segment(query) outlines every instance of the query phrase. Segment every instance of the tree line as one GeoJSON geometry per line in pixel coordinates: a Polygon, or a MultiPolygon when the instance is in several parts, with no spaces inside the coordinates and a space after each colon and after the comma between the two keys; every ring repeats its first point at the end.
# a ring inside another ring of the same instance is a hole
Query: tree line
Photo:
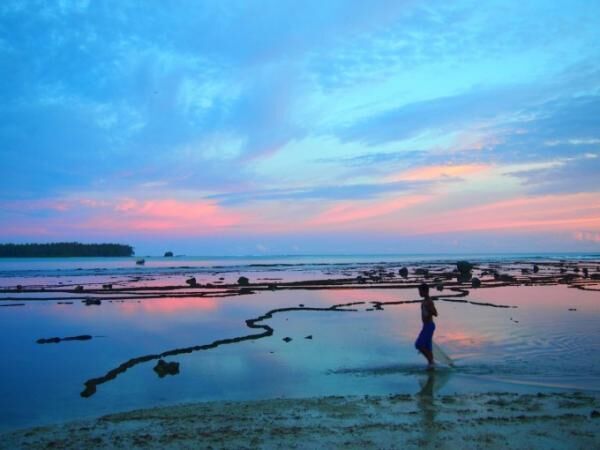
{"type": "Polygon", "coordinates": [[[38,244],[34,243],[18,244],[0,244],[0,257],[118,257],[123,257],[132,256],[134,253],[133,247],[128,245],[108,243],[98,244],[86,244],[75,242],[60,242],[58,243],[52,243],[38,244]]]}

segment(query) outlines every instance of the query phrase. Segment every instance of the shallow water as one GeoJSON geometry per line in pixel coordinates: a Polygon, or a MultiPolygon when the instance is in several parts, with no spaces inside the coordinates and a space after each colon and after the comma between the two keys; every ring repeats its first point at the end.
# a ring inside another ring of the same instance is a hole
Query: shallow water
{"type": "MultiPolygon", "coordinates": [[[[162,298],[142,300],[104,301],[98,306],[86,306],[79,301],[61,305],[56,301],[26,302],[25,306],[0,308],[0,350],[5,364],[0,376],[0,395],[4,406],[0,411],[0,428],[8,429],[92,416],[122,410],[192,401],[355,394],[415,393],[433,382],[439,393],[497,391],[537,391],[545,389],[597,389],[600,385],[600,292],[579,290],[564,286],[502,287],[471,290],[468,300],[515,306],[504,308],[440,301],[435,339],[456,361],[456,369],[440,369],[432,375],[424,371],[424,360],[412,347],[420,326],[418,304],[383,305],[384,310],[372,310],[372,301],[385,302],[417,299],[416,291],[400,289],[345,289],[278,291],[223,298],[162,298]],[[86,399],[80,396],[86,380],[102,376],[132,358],[262,332],[249,329],[244,322],[275,308],[290,307],[324,308],[352,302],[365,302],[345,308],[355,311],[316,311],[301,309],[278,313],[263,322],[273,327],[275,335],[164,358],[180,363],[180,374],[160,379],[152,369],[157,359],[138,364],[97,387],[97,392],[86,399]],[[35,341],[40,338],[73,336],[91,334],[92,340],[39,345],[35,341]]],[[[169,284],[166,277],[154,276],[156,284],[169,284]]]]}

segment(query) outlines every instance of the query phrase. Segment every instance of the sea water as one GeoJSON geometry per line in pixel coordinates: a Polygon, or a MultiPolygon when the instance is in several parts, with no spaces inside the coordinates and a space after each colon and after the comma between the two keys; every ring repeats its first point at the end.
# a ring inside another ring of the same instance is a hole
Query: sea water
{"type": "MultiPolygon", "coordinates": [[[[495,391],[592,390],[600,387],[600,293],[561,286],[511,286],[470,291],[469,300],[511,306],[503,309],[466,303],[439,302],[435,339],[456,362],[456,369],[441,369],[432,374],[424,370],[425,362],[412,345],[421,325],[418,304],[383,305],[383,310],[372,309],[372,303],[418,299],[417,291],[401,289],[348,289],[263,291],[252,295],[217,298],[163,298],[101,302],[100,306],[55,301],[24,301],[24,306],[0,307],[0,352],[3,364],[0,374],[0,428],[4,430],[98,415],[118,411],[184,402],[362,394],[417,393],[433,375],[439,393],[495,391]],[[274,328],[273,336],[233,343],[165,358],[180,363],[180,373],[160,378],[153,370],[158,358],[138,364],[99,386],[93,396],[81,397],[85,380],[103,376],[132,358],[259,333],[246,327],[246,321],[274,309],[291,307],[295,310],[277,313],[263,322],[274,328]],[[89,334],[92,340],[42,344],[35,343],[40,338],[75,336],[89,334]],[[334,310],[310,310],[348,303],[360,303],[334,310]]],[[[386,262],[379,256],[328,258],[290,257],[210,260],[199,258],[148,261],[140,271],[130,259],[0,260],[1,286],[14,286],[17,280],[25,286],[113,282],[135,285],[183,284],[189,274],[204,278],[234,280],[240,273],[254,278],[293,279],[337,277],[362,265],[386,262]]],[[[565,255],[543,255],[543,259],[565,259],[565,255]]],[[[399,257],[388,262],[408,262],[419,260],[399,257]]],[[[12,290],[2,298],[20,298],[12,290]]],[[[439,255],[429,261],[445,260],[439,255]]],[[[0,300],[6,305],[16,300],[0,300]]]]}

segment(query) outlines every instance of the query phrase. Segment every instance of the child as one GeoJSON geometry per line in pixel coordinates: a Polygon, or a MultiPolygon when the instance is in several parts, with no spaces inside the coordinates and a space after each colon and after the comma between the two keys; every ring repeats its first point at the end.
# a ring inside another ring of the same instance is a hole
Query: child
{"type": "Polygon", "coordinates": [[[426,283],[422,283],[419,287],[419,295],[424,298],[421,303],[421,316],[423,324],[422,329],[415,343],[415,347],[425,356],[428,362],[428,368],[431,369],[434,367],[434,363],[432,349],[432,339],[435,328],[435,324],[433,321],[433,316],[438,316],[437,311],[433,302],[429,295],[429,287],[426,283]]]}

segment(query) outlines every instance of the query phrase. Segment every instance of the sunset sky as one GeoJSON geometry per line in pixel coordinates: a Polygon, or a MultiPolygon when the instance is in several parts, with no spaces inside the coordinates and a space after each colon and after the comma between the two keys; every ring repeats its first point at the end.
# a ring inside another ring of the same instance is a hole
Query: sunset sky
{"type": "Polygon", "coordinates": [[[320,253],[383,253],[600,251],[600,1],[338,1],[334,0],[272,1],[3,1],[0,11],[0,242],[46,242],[50,241],[119,242],[133,244],[138,254],[173,252],[202,255],[320,253]]]}

